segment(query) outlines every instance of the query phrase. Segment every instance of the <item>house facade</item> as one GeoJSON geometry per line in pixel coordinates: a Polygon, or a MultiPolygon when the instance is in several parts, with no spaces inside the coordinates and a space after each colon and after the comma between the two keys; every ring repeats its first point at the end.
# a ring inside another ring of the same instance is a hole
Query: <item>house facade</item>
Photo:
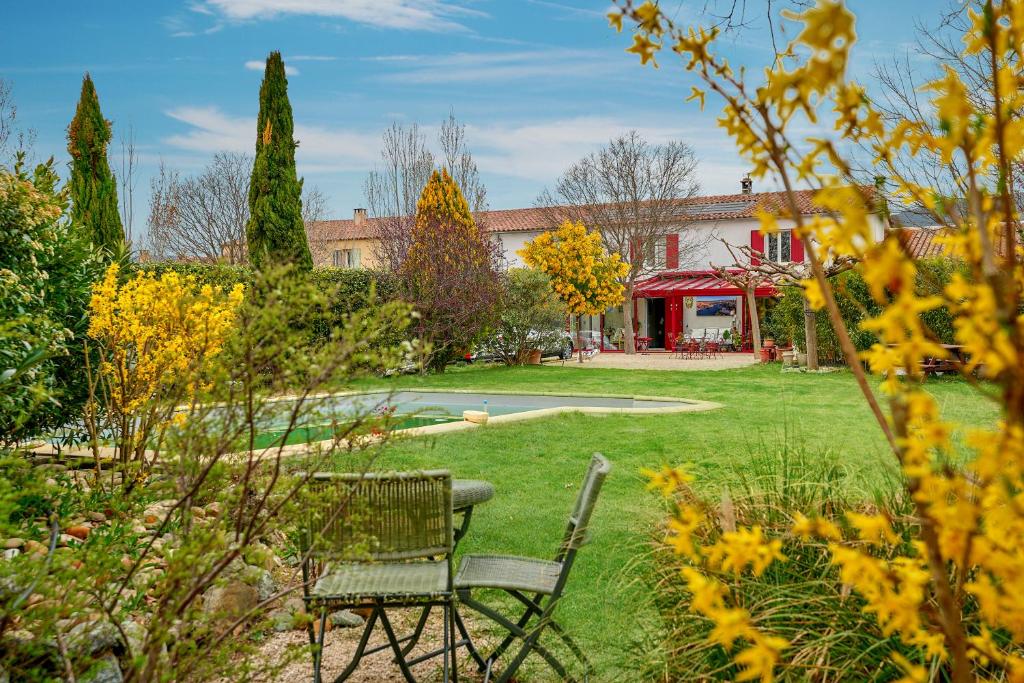
{"type": "MultiPolygon", "coordinates": [[[[696,330],[727,330],[746,339],[751,319],[742,290],[716,276],[714,268],[736,265],[729,247],[748,246],[770,260],[781,262],[802,262],[804,257],[801,241],[792,239],[793,219],[779,219],[780,233],[761,236],[756,212],[759,208],[778,214],[785,206],[785,193],[753,193],[748,190],[734,195],[705,196],[679,201],[679,230],[669,230],[654,247],[653,269],[636,286],[633,300],[624,304],[633,306],[637,336],[650,339],[650,348],[671,348],[678,335],[690,335],[696,330]]],[[[309,225],[310,241],[317,265],[372,268],[380,264],[375,252],[374,219],[366,217],[365,210],[357,209],[352,220],[323,221],[309,225]]],[[[478,223],[500,242],[506,268],[524,265],[517,252],[531,239],[556,227],[552,211],[536,208],[485,211],[477,215],[478,223]]],[[[604,351],[622,351],[625,341],[624,308],[619,306],[579,321],[581,336],[588,347],[604,351]]],[[[813,191],[797,191],[796,196],[801,215],[810,216],[822,210],[812,204],[813,191]]],[[[772,297],[777,293],[769,287],[761,287],[754,293],[758,298],[772,297]]],[[[876,239],[882,239],[885,227],[879,219],[873,226],[876,239]]]]}

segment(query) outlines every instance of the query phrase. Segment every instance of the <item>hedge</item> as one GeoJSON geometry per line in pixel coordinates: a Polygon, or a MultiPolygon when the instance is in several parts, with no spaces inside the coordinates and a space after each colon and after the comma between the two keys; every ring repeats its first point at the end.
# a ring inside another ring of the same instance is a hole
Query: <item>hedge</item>
{"type": "MultiPolygon", "coordinates": [[[[861,320],[880,314],[881,310],[872,298],[858,269],[854,269],[833,277],[832,282],[838,307],[858,351],[866,350],[878,340],[873,333],[860,329],[861,320]]],[[[782,345],[790,341],[802,349],[806,348],[804,331],[802,293],[799,287],[784,287],[782,296],[771,310],[764,324],[764,336],[774,336],[782,345]]],[[[937,293],[951,280],[955,272],[966,274],[963,264],[956,260],[942,257],[918,260],[918,290],[924,294],[937,293]]],[[[816,317],[819,361],[825,363],[842,364],[844,360],[837,336],[825,311],[820,311],[816,317]]],[[[941,343],[954,343],[954,332],[951,313],[945,307],[922,313],[922,319],[941,343]]]]}
{"type": "MultiPolygon", "coordinates": [[[[334,288],[339,296],[335,308],[336,313],[349,313],[359,309],[365,304],[372,286],[376,285],[376,299],[381,302],[397,298],[398,286],[396,278],[388,273],[362,269],[347,269],[327,267],[313,268],[312,275],[313,281],[324,289],[334,288]]],[[[158,275],[171,271],[184,275],[193,275],[199,283],[230,288],[239,283],[248,286],[253,282],[253,274],[250,267],[218,264],[167,262],[150,262],[138,265],[140,270],[158,275]]]]}

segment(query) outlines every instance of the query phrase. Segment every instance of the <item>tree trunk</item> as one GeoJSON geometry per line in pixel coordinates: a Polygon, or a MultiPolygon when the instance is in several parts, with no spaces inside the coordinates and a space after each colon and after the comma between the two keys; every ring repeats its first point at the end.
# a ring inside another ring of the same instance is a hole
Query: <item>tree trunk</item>
{"type": "Polygon", "coordinates": [[[759,317],[756,303],[756,299],[753,285],[749,285],[745,291],[747,302],[747,307],[750,315],[751,329],[753,345],[753,352],[756,359],[760,359],[761,343],[761,335],[759,317]]]}
{"type": "Polygon", "coordinates": [[[817,371],[819,367],[818,360],[818,352],[816,322],[816,313],[811,307],[806,298],[803,301],[806,355],[807,355],[807,367],[809,371],[817,371]]]}
{"type": "Polygon", "coordinates": [[[579,363],[583,363],[583,350],[582,319],[582,314],[577,315],[577,339],[578,361],[579,363]]]}
{"type": "Polygon", "coordinates": [[[636,285],[632,279],[626,282],[626,290],[625,299],[623,303],[624,344],[624,352],[627,354],[636,354],[636,338],[634,332],[633,303],[633,293],[636,285]]]}

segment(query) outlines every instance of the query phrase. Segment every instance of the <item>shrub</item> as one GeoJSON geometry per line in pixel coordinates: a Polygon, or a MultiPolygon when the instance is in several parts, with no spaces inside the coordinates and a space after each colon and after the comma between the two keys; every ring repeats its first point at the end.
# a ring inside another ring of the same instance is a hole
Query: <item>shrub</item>
{"type": "Polygon", "coordinates": [[[403,295],[418,313],[417,335],[431,346],[430,368],[442,372],[450,361],[473,347],[495,321],[500,297],[499,245],[478,227],[458,186],[446,170],[434,171],[417,204],[416,219],[408,252],[399,270],[403,295]]]}
{"type": "Polygon", "coordinates": [[[520,365],[526,362],[531,350],[552,348],[562,336],[561,330],[568,314],[565,306],[551,288],[549,277],[540,271],[526,268],[512,268],[503,278],[503,290],[500,319],[494,332],[486,343],[486,348],[508,365],[520,365]]]}
{"type": "MultiPolygon", "coordinates": [[[[853,269],[831,278],[836,302],[857,351],[866,351],[879,340],[874,333],[861,327],[861,323],[879,314],[881,309],[875,302],[859,269],[853,269]]],[[[789,340],[802,349],[806,349],[803,318],[804,314],[802,289],[798,286],[782,287],[782,295],[771,311],[765,324],[766,330],[781,342],[789,340]]],[[[918,261],[917,287],[925,295],[938,293],[950,283],[955,273],[965,273],[965,264],[958,259],[935,257],[918,261]]],[[[819,358],[823,363],[841,364],[845,362],[839,339],[828,316],[823,313],[816,316],[819,358]]],[[[954,344],[954,331],[951,314],[945,307],[921,312],[921,318],[941,343],[954,344]]]]}
{"type": "Polygon", "coordinates": [[[64,424],[80,410],[85,398],[82,345],[86,323],[85,310],[91,284],[102,268],[86,239],[63,218],[66,206],[65,193],[55,190],[57,177],[51,164],[38,166],[30,177],[19,164],[12,173],[0,167],[0,321],[0,433],[4,442],[24,439],[64,424]]]}

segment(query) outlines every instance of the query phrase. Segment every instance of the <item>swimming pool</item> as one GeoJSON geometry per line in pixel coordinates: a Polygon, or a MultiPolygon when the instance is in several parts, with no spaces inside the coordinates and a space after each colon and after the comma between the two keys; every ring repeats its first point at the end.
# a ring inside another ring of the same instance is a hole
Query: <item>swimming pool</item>
{"type": "MultiPolygon", "coordinates": [[[[463,420],[463,411],[480,411],[488,414],[488,424],[498,424],[570,412],[593,414],[651,414],[702,411],[721,407],[715,403],[674,398],[585,395],[517,394],[512,393],[432,390],[408,390],[399,392],[376,391],[322,395],[310,398],[311,413],[317,417],[314,425],[309,422],[290,433],[286,443],[296,445],[331,439],[333,424],[344,424],[347,417],[374,413],[391,416],[389,430],[411,435],[435,434],[478,427],[480,425],[463,420]]],[[[268,426],[264,429],[270,440],[261,439],[262,443],[278,445],[281,433],[274,439],[275,426],[268,426]]],[[[283,396],[279,401],[284,408],[289,405],[289,399],[283,396]]]]}

